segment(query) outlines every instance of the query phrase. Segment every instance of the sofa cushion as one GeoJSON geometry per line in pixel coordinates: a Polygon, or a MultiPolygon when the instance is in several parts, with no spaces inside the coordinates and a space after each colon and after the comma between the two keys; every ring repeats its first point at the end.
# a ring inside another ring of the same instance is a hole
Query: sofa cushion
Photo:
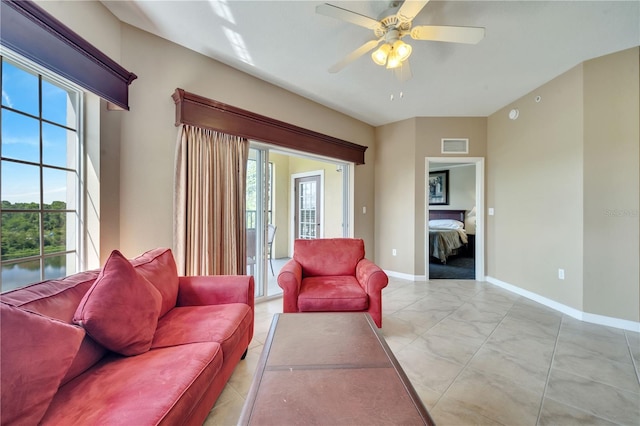
{"type": "Polygon", "coordinates": [[[62,379],[70,366],[86,333],[81,328],[47,317],[2,303],[0,303],[0,322],[2,341],[0,348],[0,375],[2,394],[0,412],[0,423],[5,424],[38,424],[54,396],[62,379]]]}
{"type": "Polygon", "coordinates": [[[303,279],[298,299],[298,307],[300,311],[360,311],[368,309],[368,296],[353,276],[334,276],[330,277],[309,277],[303,279]]]}
{"type": "Polygon", "coordinates": [[[160,316],[164,315],[176,305],[179,284],[178,279],[177,268],[173,254],[171,250],[167,248],[157,248],[146,252],[130,261],[138,273],[145,277],[160,293],[162,297],[162,304],[160,316]]]}
{"type": "Polygon", "coordinates": [[[93,285],[85,295],[77,309],[74,318],[74,322],[82,326],[92,338],[110,350],[125,355],[137,355],[145,352],[150,349],[162,303],[160,294],[153,285],[137,272],[131,264],[119,251],[115,250],[107,260],[100,274],[93,285]]]}
{"type": "Polygon", "coordinates": [[[229,303],[231,304],[176,307],[159,320],[155,336],[153,341],[152,348],[156,348],[200,342],[217,342],[221,344],[225,359],[239,344],[248,345],[249,342],[239,342],[246,334],[253,321],[251,308],[243,303],[229,303]]]}
{"type": "Polygon", "coordinates": [[[197,343],[158,349],[154,349],[134,357],[124,357],[113,354],[108,355],[91,369],[59,389],[42,421],[42,425],[132,425],[183,424],[197,406],[221,368],[223,361],[220,345],[216,343],[197,343]]]}
{"type": "Polygon", "coordinates": [[[362,239],[342,238],[332,238],[334,239],[295,240],[294,245],[294,253],[293,257],[297,262],[301,264],[304,277],[311,276],[332,276],[355,275],[356,265],[365,255],[364,243],[362,239]]]}

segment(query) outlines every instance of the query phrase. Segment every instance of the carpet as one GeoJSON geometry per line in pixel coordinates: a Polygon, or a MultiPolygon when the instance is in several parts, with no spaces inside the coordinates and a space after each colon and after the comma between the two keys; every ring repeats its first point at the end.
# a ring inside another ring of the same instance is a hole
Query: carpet
{"type": "Polygon", "coordinates": [[[432,259],[429,265],[429,279],[475,279],[475,262],[473,257],[453,256],[448,259],[446,265],[441,264],[436,260],[432,259]]]}

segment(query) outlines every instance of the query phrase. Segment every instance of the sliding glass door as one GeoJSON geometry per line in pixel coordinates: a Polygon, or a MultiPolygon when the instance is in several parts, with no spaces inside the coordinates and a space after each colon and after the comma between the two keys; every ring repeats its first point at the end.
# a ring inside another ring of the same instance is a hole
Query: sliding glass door
{"type": "Polygon", "coordinates": [[[257,299],[274,297],[283,294],[277,283],[277,277],[281,268],[293,255],[293,241],[297,238],[330,238],[351,236],[349,212],[349,175],[351,164],[334,162],[288,151],[286,152],[252,141],[247,168],[246,211],[247,235],[247,273],[254,276],[257,299]]]}

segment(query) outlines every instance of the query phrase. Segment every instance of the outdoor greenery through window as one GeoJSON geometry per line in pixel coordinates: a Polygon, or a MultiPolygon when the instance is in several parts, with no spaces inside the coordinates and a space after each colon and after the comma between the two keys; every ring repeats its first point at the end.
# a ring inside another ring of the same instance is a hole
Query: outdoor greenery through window
{"type": "Polygon", "coordinates": [[[5,291],[43,280],[58,278],[77,272],[79,266],[80,186],[80,142],[81,92],[54,76],[38,70],[17,58],[2,56],[1,69],[2,96],[0,122],[1,132],[0,136],[1,258],[2,272],[1,291],[5,291]]]}
{"type": "MultiPolygon", "coordinates": [[[[257,164],[256,160],[250,158],[247,163],[246,203],[246,225],[247,229],[256,229],[257,206],[256,206],[258,198],[256,192],[259,187],[257,184],[257,164]]],[[[269,162],[268,165],[268,182],[267,221],[270,225],[272,222],[272,210],[273,196],[272,192],[273,184],[273,163],[269,162]]]]}

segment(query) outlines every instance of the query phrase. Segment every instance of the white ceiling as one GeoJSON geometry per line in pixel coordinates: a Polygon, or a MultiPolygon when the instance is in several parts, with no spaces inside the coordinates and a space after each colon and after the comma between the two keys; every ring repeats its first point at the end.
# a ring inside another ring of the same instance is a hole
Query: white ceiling
{"type": "MultiPolygon", "coordinates": [[[[414,20],[413,25],[444,25],[477,26],[486,28],[486,36],[477,46],[404,39],[414,47],[410,60],[413,78],[403,83],[398,81],[391,70],[375,65],[368,54],[334,75],[326,70],[353,50],[375,37],[370,30],[315,13],[315,7],[325,1],[262,1],[222,0],[176,1],[101,1],[116,16],[122,21],[211,57],[240,70],[375,126],[419,116],[487,116],[585,60],[640,45],[640,0],[620,1],[430,1],[414,20]]],[[[389,5],[390,1],[343,1],[327,0],[327,2],[376,19],[389,5]]]]}

